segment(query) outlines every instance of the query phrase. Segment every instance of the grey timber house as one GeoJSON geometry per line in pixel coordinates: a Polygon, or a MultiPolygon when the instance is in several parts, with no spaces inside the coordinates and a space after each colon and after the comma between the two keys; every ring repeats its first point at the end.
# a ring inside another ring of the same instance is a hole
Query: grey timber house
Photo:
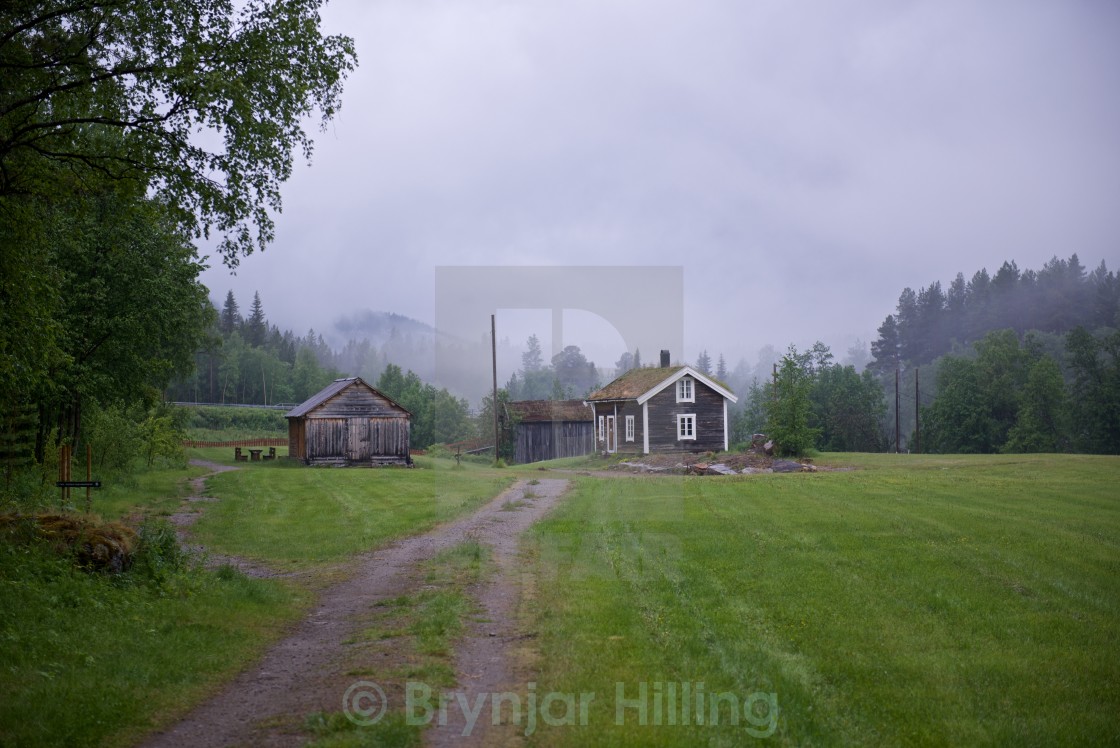
{"type": "Polygon", "coordinates": [[[359,378],[355,377],[336,380],[318,393],[286,414],[289,427],[289,457],[311,465],[368,466],[391,464],[410,464],[410,412],[359,378]]]}
{"type": "Polygon", "coordinates": [[[658,368],[638,368],[627,372],[585,399],[594,412],[596,450],[603,453],[649,454],[653,453],[722,451],[728,449],[728,403],[737,403],[737,398],[726,385],[687,366],[665,366],[658,368]]]}
{"type": "Polygon", "coordinates": [[[594,420],[592,410],[587,404],[579,400],[551,401],[543,400],[509,402],[507,407],[515,423],[516,444],[515,461],[521,464],[565,457],[572,457],[593,454],[595,447],[594,420]]]}

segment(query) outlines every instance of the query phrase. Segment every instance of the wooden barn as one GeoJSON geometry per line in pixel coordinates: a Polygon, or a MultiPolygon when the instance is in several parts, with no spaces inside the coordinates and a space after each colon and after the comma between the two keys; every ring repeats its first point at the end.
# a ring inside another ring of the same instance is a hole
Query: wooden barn
{"type": "Polygon", "coordinates": [[[367,466],[394,464],[410,464],[410,412],[359,378],[337,379],[321,391],[286,414],[289,426],[289,456],[310,465],[367,466]]]}
{"type": "Polygon", "coordinates": [[[508,404],[509,411],[516,423],[516,450],[515,459],[517,463],[527,463],[559,458],[587,455],[594,451],[594,421],[591,407],[579,400],[553,401],[535,400],[531,401],[516,401],[508,404]]]}
{"type": "Polygon", "coordinates": [[[596,450],[605,453],[701,452],[726,450],[728,446],[728,404],[738,400],[726,385],[687,366],[668,366],[668,353],[662,352],[662,367],[632,369],[586,399],[594,413],[596,450]]]}

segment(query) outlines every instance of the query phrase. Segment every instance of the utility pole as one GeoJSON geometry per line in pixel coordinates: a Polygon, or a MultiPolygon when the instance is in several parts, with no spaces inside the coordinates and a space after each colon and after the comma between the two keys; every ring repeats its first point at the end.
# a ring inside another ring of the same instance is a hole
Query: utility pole
{"type": "Polygon", "coordinates": [[[920,434],[920,402],[919,375],[920,367],[915,368],[915,453],[920,453],[921,449],[920,434]]]}
{"type": "Polygon", "coordinates": [[[895,436],[896,454],[901,452],[900,443],[900,392],[899,388],[900,378],[900,369],[896,365],[895,392],[895,436]]]}
{"type": "Polygon", "coordinates": [[[495,316],[497,315],[491,314],[492,350],[492,362],[493,376],[492,405],[493,415],[495,463],[499,460],[499,430],[497,380],[496,349],[496,325],[495,316]]]}

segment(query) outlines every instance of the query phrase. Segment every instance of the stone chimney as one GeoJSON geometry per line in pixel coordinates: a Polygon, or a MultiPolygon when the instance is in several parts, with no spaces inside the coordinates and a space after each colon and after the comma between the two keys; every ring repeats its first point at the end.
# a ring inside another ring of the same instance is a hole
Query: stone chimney
{"type": "Polygon", "coordinates": [[[661,368],[666,368],[670,366],[670,354],[669,350],[662,349],[660,353],[660,364],[661,368]]]}

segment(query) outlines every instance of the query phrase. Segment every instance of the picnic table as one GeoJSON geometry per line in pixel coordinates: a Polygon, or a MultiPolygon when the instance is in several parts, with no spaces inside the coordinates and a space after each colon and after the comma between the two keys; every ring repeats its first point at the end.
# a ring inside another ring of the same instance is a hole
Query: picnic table
{"type": "Polygon", "coordinates": [[[249,449],[251,457],[251,461],[261,461],[261,456],[264,449],[249,449]]]}

